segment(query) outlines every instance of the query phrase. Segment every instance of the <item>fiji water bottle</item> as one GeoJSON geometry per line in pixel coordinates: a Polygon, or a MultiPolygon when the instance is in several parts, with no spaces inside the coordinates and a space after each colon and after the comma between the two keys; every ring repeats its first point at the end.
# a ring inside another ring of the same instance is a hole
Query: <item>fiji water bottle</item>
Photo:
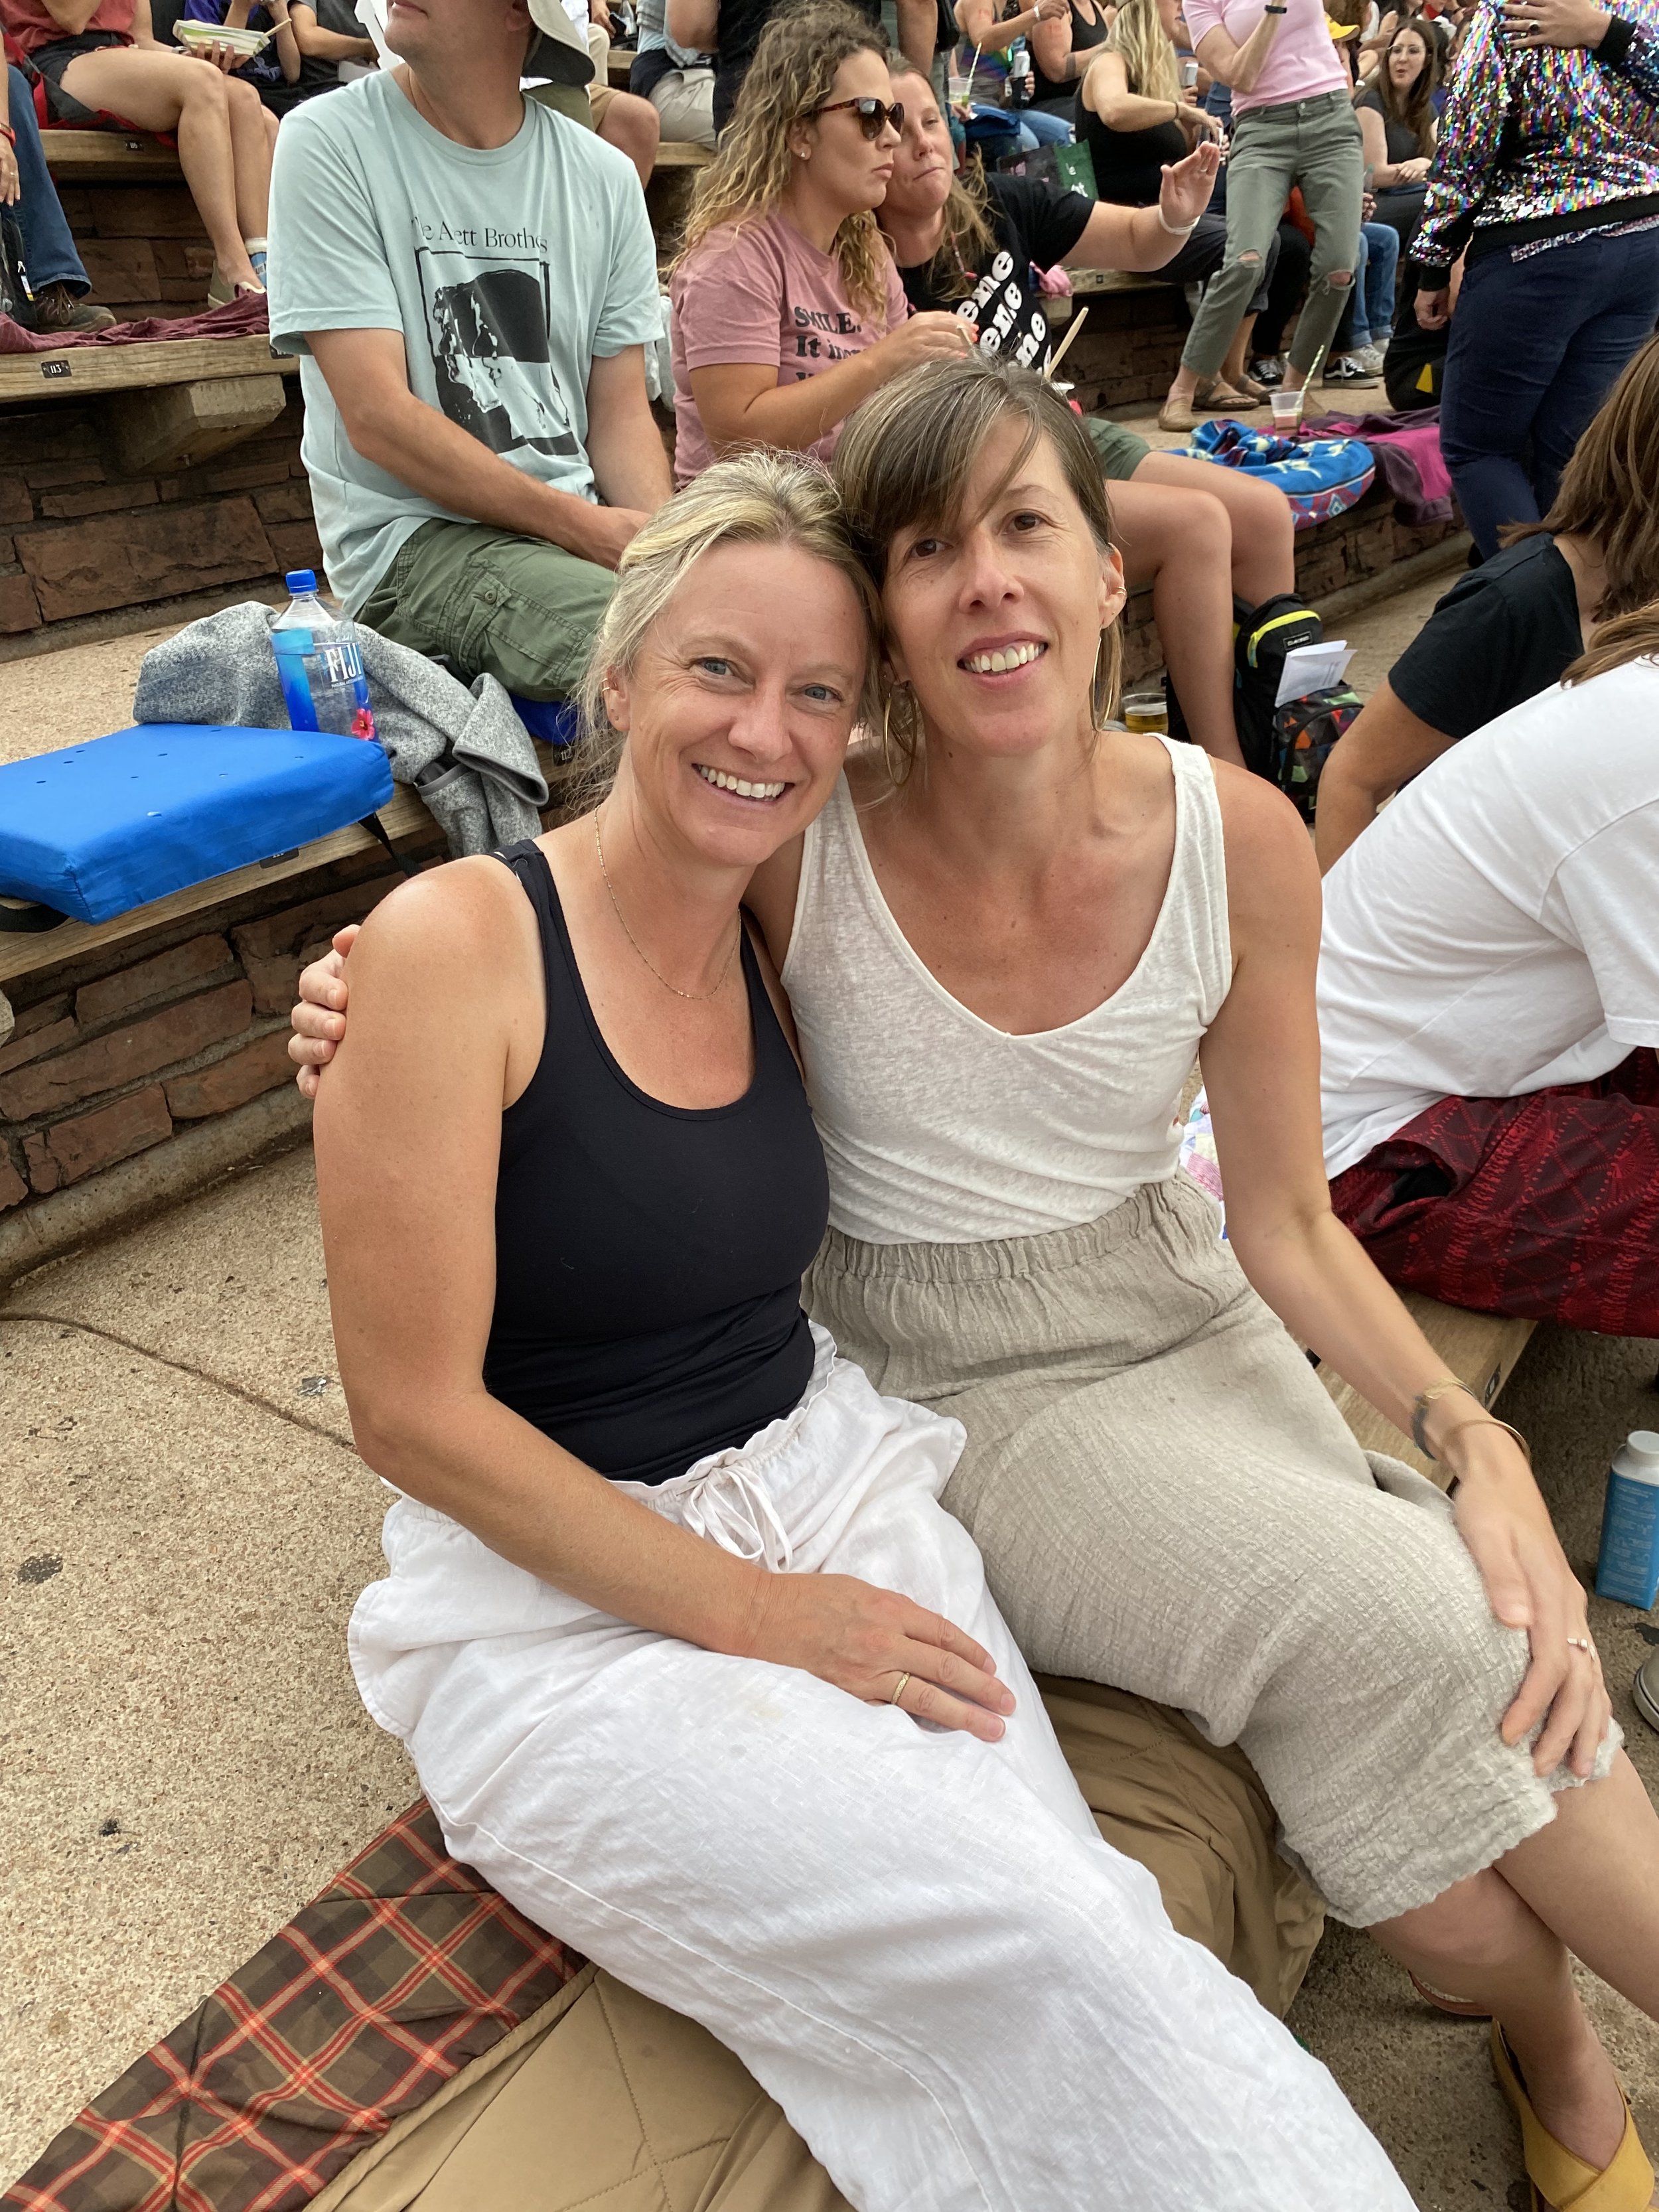
{"type": "Polygon", "coordinates": [[[1634,1431],[1614,1457],[1607,1484],[1595,1585],[1600,1596],[1648,1610],[1659,1596],[1659,1431],[1634,1431]]]}
{"type": "Polygon", "coordinates": [[[377,736],[355,626],[349,620],[326,607],[317,594],[315,572],[301,569],[288,573],[284,581],[294,597],[272,625],[271,639],[291,727],[296,730],[319,731],[374,740],[377,736]]]}

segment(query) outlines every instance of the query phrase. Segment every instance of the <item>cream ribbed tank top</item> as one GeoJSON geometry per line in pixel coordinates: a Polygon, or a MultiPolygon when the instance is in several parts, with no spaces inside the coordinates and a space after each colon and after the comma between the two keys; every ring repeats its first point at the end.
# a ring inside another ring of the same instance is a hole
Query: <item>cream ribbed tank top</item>
{"type": "Polygon", "coordinates": [[[901,933],[874,878],[845,776],[807,833],[784,981],[794,1011],[811,1101],[829,1164],[831,1225],[872,1243],[988,1242],[1079,1225],[1109,1212],[1144,1184],[1167,1180],[1176,1170],[1180,1133],[1176,1110],[1200,1042],[1230,988],[1231,963],[1221,818],[1209,759],[1197,745],[1165,740],[1174,769],[1176,823],[1170,876],[1150,939],[1133,973],[1108,1000],[1066,1027],[1034,1035],[1010,1036],[979,1018],[935,980],[901,933]]]}

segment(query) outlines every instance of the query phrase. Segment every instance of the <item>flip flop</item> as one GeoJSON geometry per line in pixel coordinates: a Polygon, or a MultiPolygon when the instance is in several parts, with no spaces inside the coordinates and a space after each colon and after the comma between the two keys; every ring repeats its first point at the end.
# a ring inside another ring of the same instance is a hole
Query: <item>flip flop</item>
{"type": "Polygon", "coordinates": [[[1620,2084],[1626,2111],[1625,2131],[1613,2159],[1599,2171],[1572,2154],[1542,2124],[1533,2107],[1499,2023],[1494,2020],[1491,2030],[1492,2063],[1500,2090],[1517,2117],[1522,2130],[1524,2163],[1531,2191],[1532,2212],[1649,2212],[1654,2190],[1655,2172],[1638,2136],[1627,2096],[1620,2084]]]}

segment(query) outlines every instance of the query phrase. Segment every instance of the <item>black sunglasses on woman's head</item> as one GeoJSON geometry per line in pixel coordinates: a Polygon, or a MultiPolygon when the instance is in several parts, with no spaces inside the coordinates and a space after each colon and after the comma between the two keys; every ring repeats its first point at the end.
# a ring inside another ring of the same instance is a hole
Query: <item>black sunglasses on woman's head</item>
{"type": "Polygon", "coordinates": [[[864,96],[829,103],[810,112],[808,120],[844,109],[856,112],[864,137],[872,143],[878,139],[884,126],[890,122],[896,131],[902,131],[905,112],[902,103],[888,105],[872,96],[864,96]]]}

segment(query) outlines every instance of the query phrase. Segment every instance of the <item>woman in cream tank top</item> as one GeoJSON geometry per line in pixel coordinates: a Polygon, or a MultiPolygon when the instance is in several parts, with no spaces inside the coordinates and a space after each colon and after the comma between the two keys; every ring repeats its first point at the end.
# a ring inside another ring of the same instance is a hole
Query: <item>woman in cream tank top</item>
{"type": "MultiPolygon", "coordinates": [[[[1251,1761],[1277,1816],[1279,1850],[1326,1901],[1421,1978],[1500,2021],[1499,2058],[1580,2164],[1639,2181],[1617,2081],[1572,1988],[1565,1945],[1651,2017],[1659,2015],[1659,1826],[1613,1723],[1577,1584],[1517,1443],[1461,1388],[1330,1208],[1322,1164],[1314,998],[1320,895],[1310,843],[1297,817],[1259,781],[1195,751],[1108,726],[1123,588],[1093,447],[1049,386],[981,354],[896,380],[852,416],[832,471],[883,603],[888,725],[804,836],[756,871],[747,901],[783,974],[830,1173],[830,1231],[805,1282],[807,1309],[882,1390],[960,1419],[968,1440],[943,1499],[978,1542],[991,1591],[1032,1667],[1156,1702],[1251,1761]],[[1305,1343],[1459,1479],[1456,1504],[1398,1462],[1362,1451],[1303,1353],[1305,1343]],[[1228,1241],[1209,1199],[1176,1167],[1176,1109],[1200,1058],[1227,1190],[1228,1241]]],[[[790,715],[811,709],[802,699],[753,697],[754,799],[788,789],[790,715]]],[[[686,643],[689,666],[744,690],[744,673],[709,640],[686,643]]]]}
{"type": "Polygon", "coordinates": [[[806,1284],[808,1308],[884,1391],[954,1414],[969,1441],[944,1498],[979,1542],[992,1589],[1031,1664],[1159,1700],[1252,1760],[1279,1819],[1279,1845],[1341,1920],[1364,1927],[1424,1981],[1495,2013],[1525,2081],[1582,2162],[1648,2172],[1608,2063],[1571,1988],[1562,1939],[1645,2011],[1659,2014],[1659,1934],[1650,1935],[1659,1830],[1602,1689],[1578,1588],[1515,1440],[1459,1387],[1433,1394],[1417,1418],[1426,1444],[1461,1480],[1457,1506],[1401,1462],[1362,1452],[1296,1341],[1298,1337],[1404,1428],[1444,1370],[1399,1301],[1331,1214],[1322,1172],[1313,997],[1319,893],[1306,832],[1260,784],[1195,750],[1098,727],[1122,586],[1115,563],[1102,565],[1096,666],[1074,645],[1087,632],[1085,534],[1110,544],[1086,438],[1048,388],[981,360],[934,367],[871,400],[849,422],[833,471],[883,594],[891,685],[884,756],[858,759],[804,841],[796,880],[750,886],[791,998],[830,1180],[830,1230],[806,1284]],[[1228,1194],[1228,1242],[1211,1202],[1176,1166],[1176,1109],[1195,1054],[1201,1057],[1228,1194]]]}
{"type": "Polygon", "coordinates": [[[1165,741],[1174,776],[1176,840],[1169,880],[1148,943],[1127,979],[1103,1003],[1061,1028],[1016,1036],[992,1026],[958,1001],[930,973],[898,928],[874,877],[846,777],[807,834],[784,975],[830,1174],[832,1226],[868,1243],[968,1244],[1078,1227],[1103,1217],[1147,1186],[1165,1185],[1176,1172],[1179,1097],[1231,980],[1221,819],[1209,758],[1194,746],[1165,741]]]}

